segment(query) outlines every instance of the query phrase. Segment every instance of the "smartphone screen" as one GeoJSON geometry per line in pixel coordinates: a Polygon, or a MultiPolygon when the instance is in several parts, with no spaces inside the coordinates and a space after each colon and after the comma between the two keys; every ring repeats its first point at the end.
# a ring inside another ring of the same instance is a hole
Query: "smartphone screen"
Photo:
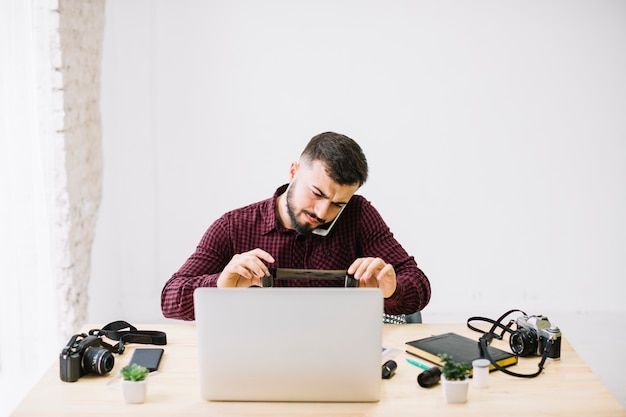
{"type": "Polygon", "coordinates": [[[155,371],[158,369],[164,350],[165,349],[159,348],[136,348],[130,360],[129,365],[135,363],[146,368],[151,372],[155,371]]]}

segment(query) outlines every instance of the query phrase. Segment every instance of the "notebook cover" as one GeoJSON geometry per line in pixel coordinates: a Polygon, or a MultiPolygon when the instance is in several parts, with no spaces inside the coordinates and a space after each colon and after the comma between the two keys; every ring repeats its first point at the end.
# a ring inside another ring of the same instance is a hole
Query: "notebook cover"
{"type": "MultiPolygon", "coordinates": [[[[446,353],[452,356],[455,362],[464,362],[471,365],[473,360],[480,358],[480,349],[478,341],[452,332],[407,342],[406,343],[406,352],[427,360],[442,367],[443,363],[437,355],[440,353],[446,353]]],[[[517,363],[517,356],[513,354],[492,346],[488,346],[489,353],[494,361],[503,368],[517,363]]],[[[495,366],[491,363],[490,370],[494,370],[495,366]]]]}

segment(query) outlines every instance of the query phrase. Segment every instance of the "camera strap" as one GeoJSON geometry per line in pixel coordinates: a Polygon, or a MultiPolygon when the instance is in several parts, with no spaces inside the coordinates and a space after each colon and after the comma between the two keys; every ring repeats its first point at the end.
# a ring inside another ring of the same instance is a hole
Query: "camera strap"
{"type": "Polygon", "coordinates": [[[541,359],[538,365],[538,370],[531,374],[522,374],[511,371],[499,365],[490,355],[487,347],[493,339],[502,340],[505,333],[513,333],[511,326],[515,321],[511,320],[505,325],[502,321],[509,315],[516,312],[521,312],[524,316],[526,313],[521,310],[513,309],[503,314],[496,320],[483,317],[474,316],[467,319],[467,327],[483,334],[479,339],[478,343],[480,348],[481,356],[489,360],[492,365],[498,370],[511,376],[526,378],[534,378],[542,373],[544,365],[553,342],[550,340],[546,343],[541,359]],[[487,331],[481,330],[469,324],[474,321],[484,321],[492,324],[491,328],[487,331]],[[496,329],[500,329],[503,331],[499,334],[496,334],[496,329]]]}
{"type": "Polygon", "coordinates": [[[125,348],[124,343],[134,343],[160,345],[167,345],[166,333],[161,331],[145,330],[139,330],[134,326],[124,321],[115,321],[106,325],[101,329],[93,329],[89,331],[89,335],[98,336],[104,336],[111,340],[119,341],[114,347],[114,353],[122,354],[125,348]]]}

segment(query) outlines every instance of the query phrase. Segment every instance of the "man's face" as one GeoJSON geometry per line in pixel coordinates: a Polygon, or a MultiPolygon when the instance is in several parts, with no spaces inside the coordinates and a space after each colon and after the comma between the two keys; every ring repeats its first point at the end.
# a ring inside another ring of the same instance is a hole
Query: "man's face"
{"type": "Polygon", "coordinates": [[[357,190],[357,185],[342,186],[332,181],[326,173],[324,164],[318,160],[310,163],[305,162],[293,165],[291,171],[291,181],[286,193],[286,205],[292,228],[300,234],[306,235],[322,224],[332,221],[357,190]]]}

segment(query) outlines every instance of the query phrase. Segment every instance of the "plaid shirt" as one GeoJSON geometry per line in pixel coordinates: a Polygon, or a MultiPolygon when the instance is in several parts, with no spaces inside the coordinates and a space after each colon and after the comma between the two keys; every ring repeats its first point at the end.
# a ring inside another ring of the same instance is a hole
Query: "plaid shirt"
{"type": "MultiPolygon", "coordinates": [[[[430,300],[430,285],[428,279],[418,267],[413,257],[409,255],[396,240],[377,210],[361,195],[353,195],[336,224],[326,237],[313,234],[305,236],[282,226],[275,213],[277,197],[286,191],[287,185],[283,185],[277,190],[272,198],[226,213],[209,227],[192,255],[164,286],[161,297],[162,311],[165,317],[194,321],[193,291],[199,287],[215,287],[219,275],[234,255],[260,248],[271,254],[276,262],[268,267],[279,268],[295,268],[333,270],[346,270],[359,257],[378,257],[393,265],[396,273],[397,287],[393,295],[384,300],[385,314],[409,314],[423,309],[430,300]]],[[[323,286],[339,286],[344,284],[331,281],[299,280],[276,280],[274,286],[318,287],[323,286]]]]}

